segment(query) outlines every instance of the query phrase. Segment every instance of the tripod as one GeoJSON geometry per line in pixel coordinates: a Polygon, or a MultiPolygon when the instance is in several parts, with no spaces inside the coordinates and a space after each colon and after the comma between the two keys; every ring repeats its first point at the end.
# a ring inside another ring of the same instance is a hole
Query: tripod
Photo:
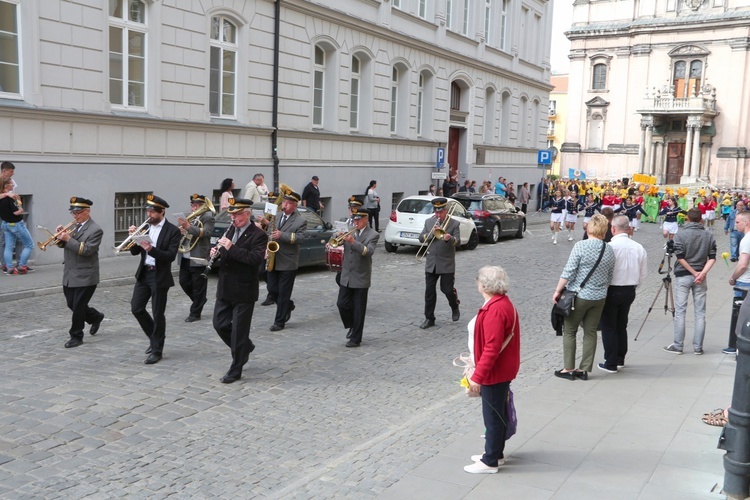
{"type": "Polygon", "coordinates": [[[668,248],[659,266],[658,271],[659,274],[666,274],[666,275],[662,280],[662,284],[657,291],[656,295],[648,310],[646,315],[634,339],[636,342],[642,330],[662,291],[665,290],[664,313],[671,312],[673,319],[675,314],[674,298],[672,284],[672,279],[670,273],[672,270],[671,262],[672,254],[668,248]],[[663,272],[665,260],[667,264],[667,269],[666,273],[663,272]]]}

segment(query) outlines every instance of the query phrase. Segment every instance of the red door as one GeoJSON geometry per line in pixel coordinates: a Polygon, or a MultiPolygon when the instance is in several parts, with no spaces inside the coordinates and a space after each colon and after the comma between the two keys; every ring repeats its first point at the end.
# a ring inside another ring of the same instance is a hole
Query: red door
{"type": "Polygon", "coordinates": [[[668,143],[667,160],[667,167],[665,184],[679,184],[681,176],[683,175],[685,143],[668,143]]]}
{"type": "Polygon", "coordinates": [[[450,175],[456,174],[458,170],[459,146],[460,128],[451,127],[449,128],[448,149],[448,157],[449,171],[450,175]]]}

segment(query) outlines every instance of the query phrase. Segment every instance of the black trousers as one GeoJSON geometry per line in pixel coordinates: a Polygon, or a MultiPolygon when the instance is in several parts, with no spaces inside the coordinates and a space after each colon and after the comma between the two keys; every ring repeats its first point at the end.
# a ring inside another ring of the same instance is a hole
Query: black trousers
{"type": "Polygon", "coordinates": [[[343,324],[346,329],[352,329],[352,334],[349,340],[357,344],[361,343],[362,339],[366,313],[369,288],[351,288],[340,285],[337,305],[343,324]]]}
{"type": "Polygon", "coordinates": [[[628,348],[627,329],[629,310],[636,296],[635,286],[609,286],[601,317],[602,341],[606,368],[616,370],[618,365],[624,365],[625,358],[628,348]]]}
{"type": "Polygon", "coordinates": [[[164,345],[166,324],[165,313],[169,288],[156,288],[155,271],[146,271],[143,279],[136,282],[131,301],[131,311],[149,340],[152,353],[158,355],[162,354],[164,345]],[[146,310],[146,304],[151,300],[152,316],[146,310]]]}
{"type": "Polygon", "coordinates": [[[380,231],[379,226],[379,216],[380,208],[368,208],[369,218],[369,226],[379,232],[380,231]]]}
{"type": "Polygon", "coordinates": [[[482,410],[484,424],[486,428],[485,437],[485,452],[481,460],[485,464],[493,467],[498,466],[498,460],[504,458],[505,437],[507,425],[506,409],[508,393],[510,382],[505,382],[497,384],[481,386],[482,410]]]}
{"type": "Polygon", "coordinates": [[[274,270],[267,273],[267,289],[270,296],[275,298],[277,308],[274,323],[278,326],[284,326],[286,321],[287,315],[291,312],[291,308],[294,303],[291,299],[296,274],[296,270],[288,271],[278,271],[274,270]]]}
{"type": "Polygon", "coordinates": [[[225,344],[230,347],[232,358],[232,363],[227,373],[230,376],[241,376],[243,367],[247,362],[250,352],[255,348],[249,337],[255,302],[232,303],[218,298],[214,306],[213,327],[225,344]]]}
{"type": "Polygon", "coordinates": [[[206,268],[205,266],[190,266],[190,259],[182,258],[180,264],[179,283],[182,289],[192,302],[189,315],[191,317],[200,318],[204,306],[207,301],[207,285],[208,281],[202,274],[206,268]]]}
{"type": "Polygon", "coordinates": [[[425,315],[426,319],[435,320],[435,310],[437,297],[436,288],[438,280],[440,280],[440,290],[446,296],[452,311],[459,307],[459,301],[457,296],[457,292],[454,287],[455,274],[447,274],[425,273],[426,288],[425,291],[425,315]]]}
{"type": "Polygon", "coordinates": [[[69,333],[71,338],[83,339],[84,333],[83,329],[86,323],[92,324],[95,321],[99,320],[102,315],[100,312],[88,305],[98,285],[91,285],[93,286],[74,287],[63,286],[63,290],[66,300],[68,308],[73,312],[71,326],[69,333]]]}

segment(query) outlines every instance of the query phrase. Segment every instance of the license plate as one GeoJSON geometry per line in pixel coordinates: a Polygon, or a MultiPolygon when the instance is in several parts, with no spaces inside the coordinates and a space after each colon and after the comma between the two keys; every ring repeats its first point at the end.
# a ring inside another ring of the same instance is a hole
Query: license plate
{"type": "Polygon", "coordinates": [[[213,245],[214,245],[218,242],[219,238],[220,237],[211,237],[210,240],[210,244],[213,245]]]}
{"type": "Polygon", "coordinates": [[[401,237],[403,238],[414,239],[418,239],[420,234],[420,233],[405,232],[401,232],[401,237]]]}

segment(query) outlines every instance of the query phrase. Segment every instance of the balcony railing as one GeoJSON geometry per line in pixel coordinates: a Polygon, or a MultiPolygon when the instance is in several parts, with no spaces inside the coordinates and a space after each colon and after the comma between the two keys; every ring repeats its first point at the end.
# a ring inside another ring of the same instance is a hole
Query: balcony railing
{"type": "Polygon", "coordinates": [[[643,108],[641,111],[648,113],[700,113],[717,114],[716,103],[716,88],[705,85],[700,91],[689,97],[682,98],[674,97],[674,88],[666,87],[660,90],[647,91],[646,95],[643,102],[643,108]]]}

